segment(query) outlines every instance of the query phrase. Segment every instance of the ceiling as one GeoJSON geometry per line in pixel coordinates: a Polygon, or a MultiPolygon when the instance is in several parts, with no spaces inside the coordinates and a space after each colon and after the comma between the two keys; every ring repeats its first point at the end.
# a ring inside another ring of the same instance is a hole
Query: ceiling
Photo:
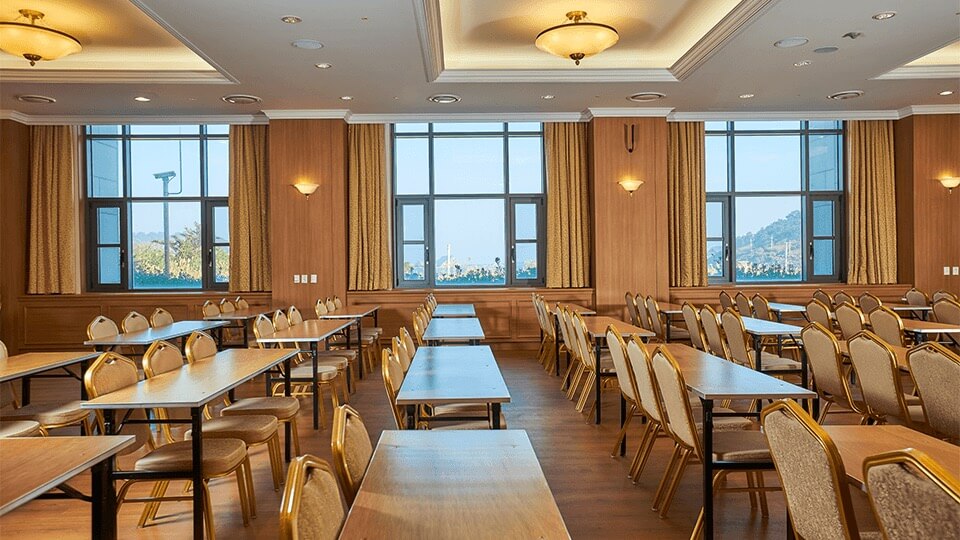
{"type": "Polygon", "coordinates": [[[0,12],[0,18],[11,21],[17,8],[46,10],[47,25],[76,34],[86,49],[80,54],[29,70],[7,54],[0,61],[0,109],[29,115],[84,118],[220,115],[255,115],[264,110],[307,115],[346,109],[359,116],[476,114],[504,118],[520,115],[549,118],[551,113],[578,113],[587,109],[609,109],[623,115],[649,108],[665,108],[681,113],[777,115],[795,113],[840,114],[851,111],[889,111],[915,105],[960,107],[960,58],[949,65],[902,67],[960,39],[960,17],[956,0],[742,0],[648,0],[644,2],[541,0],[264,0],[237,5],[236,0],[193,1],[187,10],[178,0],[10,0],[0,12]],[[592,20],[617,26],[622,42],[579,66],[541,52],[531,45],[539,29],[562,21],[565,11],[585,8],[592,20]],[[216,79],[150,77],[143,64],[175,50],[193,51],[198,72],[216,73],[216,79]],[[126,73],[114,71],[109,79],[84,79],[68,72],[102,61],[119,50],[126,73]],[[219,98],[232,93],[255,94],[264,100],[254,105],[230,105],[219,98]],[[645,104],[630,103],[625,97],[644,90],[665,93],[665,99],[645,104]],[[435,93],[458,93],[463,101],[452,105],[437,105],[426,100],[435,93]],[[825,99],[828,94],[849,89],[864,90],[864,97],[840,102],[825,99]],[[782,50],[772,43],[789,36],[806,36],[809,44],[782,50]],[[57,103],[44,105],[18,102],[23,93],[56,97],[57,103]],[[297,49],[290,42],[302,38],[318,39],[325,46],[318,50],[297,49]],[[876,21],[870,16],[885,9],[898,12],[892,20],[876,21]],[[279,18],[297,14],[304,22],[286,25],[279,18]],[[817,54],[813,48],[839,46],[837,53],[817,54]],[[863,34],[855,40],[841,36],[852,30],[863,34]],[[450,78],[461,66],[469,76],[450,78]],[[152,99],[144,104],[132,99],[145,94],[152,99]],[[333,64],[329,70],[313,67],[322,62],[333,64]],[[57,15],[58,6],[71,9],[57,15]],[[733,15],[723,16],[735,4],[733,15]]]}

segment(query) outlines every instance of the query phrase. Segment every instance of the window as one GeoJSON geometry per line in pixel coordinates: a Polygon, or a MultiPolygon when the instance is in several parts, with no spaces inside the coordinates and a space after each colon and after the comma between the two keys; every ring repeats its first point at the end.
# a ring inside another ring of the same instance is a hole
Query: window
{"type": "Polygon", "coordinates": [[[493,286],[542,285],[544,281],[544,167],[542,125],[538,123],[411,123],[395,125],[393,131],[396,283],[402,287],[493,286]]]}
{"type": "Polygon", "coordinates": [[[228,126],[216,125],[95,125],[86,128],[87,261],[88,287],[93,290],[226,289],[229,279],[228,126]]]}
{"type": "Polygon", "coordinates": [[[842,277],[843,244],[842,223],[844,192],[842,125],[839,121],[706,122],[706,189],[707,269],[710,282],[808,282],[839,281],[842,277]]]}

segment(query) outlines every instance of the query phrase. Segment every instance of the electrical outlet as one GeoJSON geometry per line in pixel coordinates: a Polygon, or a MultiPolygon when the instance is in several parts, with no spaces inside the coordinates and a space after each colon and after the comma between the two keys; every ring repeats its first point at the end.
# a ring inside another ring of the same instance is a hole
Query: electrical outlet
{"type": "Polygon", "coordinates": [[[950,275],[950,267],[946,266],[944,267],[943,268],[943,275],[948,276],[950,275]]]}
{"type": "Polygon", "coordinates": [[[311,284],[315,284],[318,282],[318,278],[317,274],[311,274],[310,277],[310,282],[311,284]]]}
{"type": "Polygon", "coordinates": [[[306,284],[308,283],[308,278],[307,274],[302,274],[300,277],[301,283],[306,284]]]}
{"type": "Polygon", "coordinates": [[[960,275],[960,267],[956,266],[955,265],[952,269],[952,274],[955,276],[960,275]]]}
{"type": "Polygon", "coordinates": [[[293,276],[293,280],[294,284],[299,284],[300,282],[300,275],[298,274],[294,274],[293,276]]]}

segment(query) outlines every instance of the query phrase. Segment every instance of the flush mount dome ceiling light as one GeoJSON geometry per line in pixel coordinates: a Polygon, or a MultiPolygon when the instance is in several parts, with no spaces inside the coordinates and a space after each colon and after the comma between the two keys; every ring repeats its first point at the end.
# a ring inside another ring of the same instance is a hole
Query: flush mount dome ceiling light
{"type": "Polygon", "coordinates": [[[451,94],[435,94],[437,95],[430,96],[427,100],[434,103],[443,104],[451,104],[456,103],[461,101],[461,97],[457,95],[451,94]]]}
{"type": "Polygon", "coordinates": [[[42,60],[49,61],[58,59],[81,51],[82,47],[79,41],[67,33],[38,25],[37,21],[43,19],[44,14],[38,11],[26,9],[22,9],[18,11],[22,17],[29,19],[29,23],[12,21],[8,22],[0,22],[0,50],[12,55],[22,57],[28,60],[31,66],[42,60]]]}
{"type": "Polygon", "coordinates": [[[635,102],[647,102],[662,99],[667,96],[665,94],[658,92],[640,92],[627,97],[627,100],[635,102]]]}
{"type": "Polygon", "coordinates": [[[221,97],[222,101],[232,104],[243,105],[249,104],[258,103],[262,101],[260,97],[251,95],[241,94],[233,94],[227,95],[221,97]]]}
{"type": "Polygon", "coordinates": [[[808,38],[798,36],[796,37],[790,37],[782,39],[774,43],[774,46],[778,48],[791,48],[801,46],[806,44],[809,42],[808,38]]]}
{"type": "Polygon", "coordinates": [[[310,50],[315,50],[323,48],[323,45],[320,41],[312,39],[298,39],[290,43],[295,48],[310,50]]]}
{"type": "Polygon", "coordinates": [[[848,90],[835,93],[827,96],[828,99],[835,100],[841,100],[852,99],[860,97],[865,93],[860,90],[848,90]]]}
{"type": "Polygon", "coordinates": [[[18,101],[28,103],[49,104],[56,103],[56,99],[52,97],[40,95],[25,94],[17,96],[18,101]]]}
{"type": "Polygon", "coordinates": [[[587,15],[586,11],[571,11],[566,14],[568,22],[545,29],[537,37],[535,43],[540,50],[562,58],[571,58],[578,66],[582,59],[595,55],[618,43],[619,35],[616,29],[608,25],[584,21],[587,15]]]}

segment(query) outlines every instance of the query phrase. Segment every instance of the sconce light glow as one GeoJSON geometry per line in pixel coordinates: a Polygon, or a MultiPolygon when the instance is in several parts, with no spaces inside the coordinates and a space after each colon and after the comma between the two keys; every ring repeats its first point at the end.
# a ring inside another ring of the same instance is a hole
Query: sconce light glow
{"type": "Polygon", "coordinates": [[[644,182],[641,180],[630,178],[624,178],[618,182],[621,187],[632,196],[635,191],[641,187],[644,182]]]}
{"type": "Polygon", "coordinates": [[[292,187],[308,198],[312,194],[319,188],[319,184],[311,182],[305,181],[298,181],[297,183],[291,184],[292,187]]]}
{"type": "Polygon", "coordinates": [[[952,190],[960,185],[960,177],[948,177],[942,177],[938,179],[942,186],[948,189],[948,193],[952,194],[952,190]]]}

